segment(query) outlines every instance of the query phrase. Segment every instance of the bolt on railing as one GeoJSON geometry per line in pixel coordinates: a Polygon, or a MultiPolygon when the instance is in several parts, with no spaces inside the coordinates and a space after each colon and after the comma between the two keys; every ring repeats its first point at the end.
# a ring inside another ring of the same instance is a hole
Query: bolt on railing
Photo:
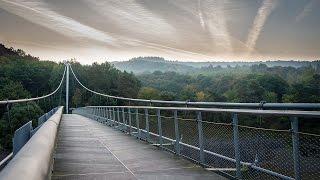
{"type": "MultiPolygon", "coordinates": [[[[313,118],[320,119],[320,111],[295,111],[273,110],[228,109],[201,108],[163,107],[137,106],[90,106],[76,109],[73,112],[93,119],[104,118],[107,124],[136,137],[151,143],[164,149],[192,160],[206,167],[210,170],[223,172],[238,179],[256,178],[267,179],[271,177],[275,177],[285,179],[299,179],[320,177],[320,157],[316,155],[302,156],[302,150],[307,151],[303,140],[299,135],[310,138],[315,141],[320,141],[320,135],[299,132],[298,125],[299,118],[313,118]],[[241,125],[239,123],[239,116],[258,116],[289,117],[291,128],[287,130],[267,129],[241,125]],[[216,116],[217,113],[224,113],[230,115],[229,123],[214,122],[210,120],[210,113],[216,116]],[[102,117],[92,112],[102,108],[110,112],[108,116],[102,117]],[[189,114],[189,117],[179,116],[179,112],[186,112],[195,113],[195,117],[189,114]],[[144,128],[140,125],[140,120],[145,122],[144,128]],[[122,111],[122,118],[120,118],[120,108],[122,111]],[[135,114],[135,118],[131,117],[135,114]]],[[[320,151],[320,146],[315,146],[313,151],[320,151]]]]}

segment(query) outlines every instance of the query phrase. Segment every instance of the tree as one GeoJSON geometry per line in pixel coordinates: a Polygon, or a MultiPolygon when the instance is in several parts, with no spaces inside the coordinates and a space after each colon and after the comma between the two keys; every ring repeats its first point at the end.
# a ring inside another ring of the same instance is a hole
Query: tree
{"type": "Polygon", "coordinates": [[[311,103],[319,103],[320,101],[320,76],[319,74],[315,74],[311,77],[307,78],[302,82],[293,84],[288,93],[284,96],[284,100],[285,102],[289,102],[306,103],[306,102],[311,103]]]}
{"type": "Polygon", "coordinates": [[[159,91],[157,89],[150,87],[144,87],[143,89],[142,87],[138,94],[138,97],[144,99],[159,99],[160,95],[159,97],[159,91]]]}
{"type": "Polygon", "coordinates": [[[10,99],[14,99],[25,98],[30,97],[30,93],[24,89],[21,83],[12,81],[12,80],[5,78],[0,78],[0,98],[1,100],[10,99]]]}
{"type": "Polygon", "coordinates": [[[183,100],[195,101],[196,99],[197,88],[193,85],[188,85],[184,87],[181,92],[180,99],[183,100]]]}
{"type": "Polygon", "coordinates": [[[176,94],[172,92],[166,91],[161,91],[159,95],[159,98],[162,100],[170,101],[175,100],[176,94]]]}
{"type": "MultiPolygon", "coordinates": [[[[257,80],[260,86],[262,86],[265,90],[271,92],[267,94],[269,98],[272,92],[273,93],[276,95],[276,99],[274,100],[272,97],[273,101],[271,102],[282,102],[282,98],[283,96],[287,91],[287,90],[289,87],[288,83],[283,79],[280,77],[276,75],[265,74],[263,75],[259,75],[257,76],[257,80]]],[[[270,102],[269,100],[268,102],[270,102]]]]}
{"type": "Polygon", "coordinates": [[[12,141],[14,131],[29,121],[32,121],[33,127],[37,127],[37,119],[44,113],[41,109],[36,103],[32,102],[27,102],[29,103],[21,104],[16,104],[11,107],[9,113],[9,115],[7,111],[2,117],[0,121],[0,137],[3,147],[7,149],[11,149],[12,145],[11,139],[12,141]]]}

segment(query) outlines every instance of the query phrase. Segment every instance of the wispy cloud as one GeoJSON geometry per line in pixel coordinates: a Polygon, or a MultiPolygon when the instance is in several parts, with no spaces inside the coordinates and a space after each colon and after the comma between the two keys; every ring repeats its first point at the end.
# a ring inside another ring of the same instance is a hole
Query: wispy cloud
{"type": "Polygon", "coordinates": [[[205,29],[205,24],[203,15],[202,11],[201,0],[198,0],[198,12],[200,23],[203,29],[205,29]]]}
{"type": "Polygon", "coordinates": [[[248,53],[251,54],[253,50],[254,51],[256,44],[257,41],[261,32],[263,29],[265,23],[269,16],[277,5],[277,0],[264,0],[260,8],[259,9],[257,14],[255,18],[252,26],[249,31],[248,37],[246,42],[248,49],[248,53]]]}
{"type": "Polygon", "coordinates": [[[206,18],[207,16],[205,23],[211,35],[213,42],[219,47],[230,53],[232,53],[232,43],[229,30],[228,29],[226,19],[226,15],[224,9],[225,4],[228,4],[228,0],[225,1],[221,0],[218,0],[214,1],[208,1],[205,8],[206,18]]]}
{"type": "Polygon", "coordinates": [[[106,1],[96,0],[84,0],[85,3],[99,13],[103,17],[108,19],[108,22],[112,21],[111,22],[116,25],[124,32],[129,33],[127,32],[138,34],[144,33],[144,36],[149,35],[155,36],[160,35],[165,35],[167,36],[174,35],[176,29],[170,25],[163,19],[141,5],[134,0],[110,0],[106,1]]]}
{"type": "MultiPolygon", "coordinates": [[[[55,46],[65,51],[60,54],[81,56],[87,53],[88,57],[117,57],[122,58],[131,55],[137,56],[142,55],[173,57],[177,59],[198,59],[207,60],[221,58],[221,60],[234,58],[243,60],[247,58],[253,59],[262,56],[266,57],[281,54],[279,47],[272,44],[275,40],[272,33],[264,34],[267,38],[260,38],[266,22],[270,22],[271,27],[282,25],[280,21],[289,17],[276,13],[274,19],[268,18],[275,8],[286,14],[296,13],[294,9],[286,8],[287,1],[273,0],[259,0],[260,7],[256,7],[256,1],[222,0],[172,0],[168,1],[158,0],[74,0],[64,1],[36,0],[0,0],[0,11],[2,11],[0,19],[0,38],[1,42],[10,41],[13,46],[24,47],[28,46],[38,50],[39,54],[48,54],[49,50],[55,51],[50,56],[57,57],[56,53],[60,51],[55,46]],[[255,52],[258,41],[264,44],[260,54],[255,52]],[[281,2],[285,6],[276,6],[281,2]],[[255,17],[251,20],[253,12],[255,17]],[[282,17],[274,21],[278,16],[282,17]]],[[[305,20],[308,16],[319,16],[315,11],[319,4],[320,0],[304,0],[305,4],[298,2],[292,2],[294,6],[302,4],[300,11],[292,18],[298,22],[305,20]]],[[[303,45],[313,43],[319,45],[317,38],[304,38],[304,42],[294,43],[294,46],[286,46],[289,52],[310,54],[312,51],[318,53],[316,46],[309,47],[303,45]]],[[[283,45],[303,38],[290,39],[289,35],[294,33],[283,34],[283,45]]],[[[292,32],[302,31],[311,27],[306,27],[312,21],[306,21],[304,27],[299,26],[292,28],[292,32]]],[[[317,37],[316,31],[309,31],[311,37],[317,37]]]]}
{"type": "MultiPolygon", "coordinates": [[[[155,43],[148,42],[148,40],[141,40],[134,37],[128,37],[114,33],[108,33],[104,31],[98,30],[94,28],[81,23],[69,17],[60,14],[50,9],[46,4],[41,1],[32,0],[26,1],[10,0],[0,0],[0,7],[4,9],[9,12],[21,17],[29,21],[47,28],[57,32],[63,35],[71,38],[77,40],[92,40],[96,41],[101,42],[109,46],[113,46],[119,50],[132,46],[139,46],[169,53],[177,53],[187,55],[195,55],[204,57],[209,58],[209,56],[199,53],[190,51],[155,43]]],[[[150,30],[147,25],[156,18],[147,20],[142,17],[132,15],[130,16],[127,14],[130,10],[130,8],[126,6],[127,10],[113,10],[119,15],[116,17],[122,16],[126,16],[131,21],[138,23],[146,23],[145,29],[140,29],[141,31],[145,30],[146,31],[150,30]]],[[[135,28],[134,23],[130,23],[132,24],[128,24],[128,28],[135,28]]],[[[157,25],[161,24],[160,20],[157,25]]],[[[144,16],[148,16],[147,12],[144,16]]]]}
{"type": "Polygon", "coordinates": [[[80,22],[76,21],[71,18],[64,16],[53,11],[47,8],[45,4],[39,1],[28,1],[6,0],[0,0],[0,7],[31,22],[35,23],[57,32],[61,34],[69,37],[80,38],[93,39],[91,40],[101,41],[105,43],[114,43],[114,39],[110,36],[100,31],[93,28],[80,23],[80,22]]]}
{"type": "Polygon", "coordinates": [[[316,1],[317,0],[310,0],[304,7],[302,11],[297,15],[295,20],[297,21],[295,22],[300,22],[302,20],[311,13],[312,10],[314,5],[315,5],[316,1]]]}

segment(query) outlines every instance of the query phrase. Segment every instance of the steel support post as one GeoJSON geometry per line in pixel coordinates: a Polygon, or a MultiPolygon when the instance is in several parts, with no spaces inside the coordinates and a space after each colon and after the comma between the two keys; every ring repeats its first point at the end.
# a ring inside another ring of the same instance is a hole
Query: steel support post
{"type": "Polygon", "coordinates": [[[128,108],[128,113],[129,127],[129,133],[131,136],[132,131],[131,118],[131,110],[132,109],[128,108]]]}
{"type": "Polygon", "coordinates": [[[200,159],[200,163],[204,164],[205,162],[204,147],[203,131],[202,122],[202,116],[200,111],[198,111],[197,114],[197,122],[198,130],[199,146],[199,151],[200,159]]]}
{"type": "Polygon", "coordinates": [[[146,135],[146,141],[149,142],[150,142],[150,135],[149,124],[149,120],[148,109],[145,109],[145,113],[146,127],[147,134],[146,135]]]}
{"type": "Polygon", "coordinates": [[[237,179],[241,179],[241,171],[240,154],[240,150],[239,139],[238,122],[238,116],[235,112],[234,114],[232,114],[233,133],[233,142],[235,154],[236,166],[236,177],[237,179]]]}
{"type": "Polygon", "coordinates": [[[139,125],[139,112],[137,107],[136,111],[135,115],[136,113],[136,121],[137,133],[137,137],[140,138],[141,137],[140,134],[141,136],[140,132],[141,133],[139,125]]]}
{"type": "Polygon", "coordinates": [[[160,111],[161,110],[157,109],[157,118],[158,128],[159,142],[161,149],[163,147],[163,143],[162,132],[162,127],[161,116],[160,111]]]}
{"type": "Polygon", "coordinates": [[[295,180],[299,180],[301,179],[300,170],[300,163],[299,142],[298,125],[298,118],[296,117],[291,117],[290,120],[291,120],[292,138],[293,153],[294,167],[295,180]]]}
{"type": "Polygon", "coordinates": [[[116,119],[115,114],[115,110],[116,109],[112,108],[113,114],[113,119],[111,120],[113,120],[111,124],[113,126],[114,126],[116,119]]]}
{"type": "Polygon", "coordinates": [[[109,108],[106,108],[106,118],[108,122],[109,119],[109,108]]]}
{"type": "Polygon", "coordinates": [[[127,124],[125,118],[125,111],[123,107],[122,110],[122,115],[123,119],[124,129],[122,130],[127,131],[126,124],[127,124]]]}
{"type": "Polygon", "coordinates": [[[117,108],[117,112],[118,124],[117,123],[118,127],[119,129],[120,123],[120,113],[119,108],[117,108]]]}
{"type": "Polygon", "coordinates": [[[177,110],[174,110],[174,117],[175,133],[175,151],[177,155],[180,155],[180,141],[179,126],[177,112],[177,110]]]}
{"type": "Polygon", "coordinates": [[[104,114],[104,120],[105,120],[104,124],[107,124],[108,122],[108,115],[109,117],[108,112],[108,108],[103,108],[105,109],[104,114]]]}
{"type": "Polygon", "coordinates": [[[113,117],[112,116],[112,108],[109,108],[109,117],[110,117],[108,122],[107,125],[110,125],[111,122],[113,117]]]}

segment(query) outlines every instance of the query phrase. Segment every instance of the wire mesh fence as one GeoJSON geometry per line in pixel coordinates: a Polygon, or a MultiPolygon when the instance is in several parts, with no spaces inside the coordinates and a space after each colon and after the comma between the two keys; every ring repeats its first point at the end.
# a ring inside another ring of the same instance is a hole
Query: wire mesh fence
{"type": "Polygon", "coordinates": [[[264,112],[256,111],[218,110],[200,109],[185,108],[181,109],[177,108],[168,109],[157,107],[123,107],[87,107],[75,109],[73,113],[77,113],[92,118],[92,115],[106,117],[105,114],[109,114],[106,119],[111,122],[109,125],[139,138],[168,151],[172,152],[189,159],[207,168],[212,171],[217,171],[235,178],[248,179],[320,179],[320,135],[309,133],[299,132],[298,116],[305,118],[309,116],[314,119],[319,119],[319,112],[312,113],[296,112],[292,114],[287,111],[285,113],[281,111],[273,112],[278,115],[273,117],[271,113],[267,112],[268,118],[264,118],[264,112]],[[275,120],[283,122],[276,126],[274,122],[275,120]]]}

